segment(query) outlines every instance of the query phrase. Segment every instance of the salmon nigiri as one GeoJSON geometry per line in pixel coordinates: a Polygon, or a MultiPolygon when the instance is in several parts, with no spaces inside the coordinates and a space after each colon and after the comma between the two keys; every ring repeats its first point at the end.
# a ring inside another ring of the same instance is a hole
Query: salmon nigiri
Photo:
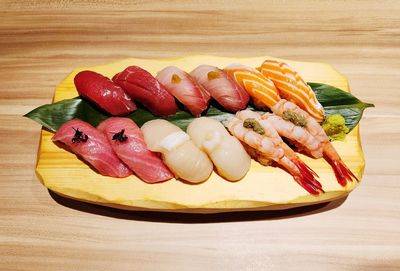
{"type": "Polygon", "coordinates": [[[116,154],[137,176],[147,183],[159,183],[170,179],[174,177],[170,170],[165,166],[160,157],[147,149],[143,134],[139,127],[129,118],[123,118],[113,117],[106,120],[99,124],[98,129],[104,133],[116,154]]]}
{"type": "Polygon", "coordinates": [[[272,81],[267,78],[254,68],[239,64],[232,64],[223,70],[234,80],[247,91],[247,93],[251,96],[256,107],[260,109],[267,109],[273,106],[281,99],[275,86],[272,81]]]}
{"type": "Polygon", "coordinates": [[[157,81],[149,72],[137,66],[129,66],[123,71],[117,74],[113,77],[113,81],[118,85],[123,88],[130,97],[136,101],[138,101],[151,111],[155,115],[165,117],[173,115],[177,112],[178,109],[174,97],[166,90],[164,86],[157,81]]]}
{"type": "Polygon", "coordinates": [[[245,90],[233,80],[229,77],[223,71],[216,67],[208,65],[200,65],[190,73],[191,76],[201,85],[202,85],[211,96],[213,98],[227,110],[231,112],[236,112],[245,108],[246,108],[247,104],[249,101],[249,96],[245,90]]]}
{"type": "Polygon", "coordinates": [[[170,66],[165,68],[158,73],[156,77],[158,81],[166,87],[167,91],[171,93],[175,97],[196,117],[200,116],[203,111],[207,109],[210,100],[210,96],[208,92],[192,78],[189,74],[182,70],[174,66],[170,66]]]}
{"type": "Polygon", "coordinates": [[[133,102],[127,95],[121,87],[117,85],[112,81],[108,78],[102,75],[92,71],[82,71],[75,76],[74,81],[77,90],[80,95],[85,98],[93,102],[98,105],[98,106],[112,115],[125,115],[135,110],[136,110],[136,106],[133,102]]]}
{"type": "Polygon", "coordinates": [[[287,100],[291,101],[298,105],[302,109],[309,113],[317,122],[322,122],[324,115],[324,109],[317,99],[315,94],[311,88],[294,69],[285,63],[273,60],[265,60],[259,69],[262,74],[272,80],[279,92],[281,96],[287,100]]]}
{"type": "Polygon", "coordinates": [[[126,177],[132,174],[132,173],[119,159],[114,152],[106,137],[98,130],[89,124],[79,119],[73,119],[63,124],[57,131],[51,140],[62,142],[74,153],[80,156],[97,170],[102,175],[114,177],[126,177]]]}

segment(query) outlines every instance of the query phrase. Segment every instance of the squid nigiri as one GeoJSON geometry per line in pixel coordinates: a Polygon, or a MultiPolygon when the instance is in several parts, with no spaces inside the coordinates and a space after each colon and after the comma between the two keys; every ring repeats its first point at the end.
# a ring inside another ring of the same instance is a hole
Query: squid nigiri
{"type": "Polygon", "coordinates": [[[322,122],[324,115],[324,109],[317,99],[315,94],[311,88],[294,69],[285,63],[273,60],[265,60],[259,69],[263,75],[267,77],[274,83],[278,90],[281,97],[293,102],[308,113],[318,122],[322,122]]]}
{"type": "Polygon", "coordinates": [[[210,98],[210,94],[189,75],[189,74],[178,68],[173,66],[169,66],[160,71],[157,75],[156,78],[160,83],[164,85],[168,92],[172,94],[175,97],[196,117],[200,116],[203,111],[207,109],[210,98]]]}
{"type": "Polygon", "coordinates": [[[216,67],[208,65],[200,65],[190,73],[191,76],[201,85],[202,85],[211,96],[213,98],[227,110],[231,112],[236,112],[245,108],[246,108],[247,104],[249,101],[249,96],[246,91],[233,80],[229,77],[220,69],[216,67]]]}
{"type": "Polygon", "coordinates": [[[197,147],[207,153],[216,167],[219,174],[229,180],[236,181],[244,177],[249,170],[251,161],[249,156],[238,139],[230,135],[229,133],[221,123],[211,118],[202,117],[196,119],[190,123],[187,129],[187,132],[197,147]]]}
{"type": "Polygon", "coordinates": [[[100,174],[113,177],[127,177],[133,173],[119,159],[116,155],[104,134],[89,124],[79,119],[73,119],[63,124],[52,138],[53,141],[59,141],[63,143],[74,153],[80,156],[97,170],[100,174]]]}
{"type": "Polygon", "coordinates": [[[106,77],[102,75],[95,72],[86,70],[79,73],[75,76],[74,81],[77,90],[80,95],[85,98],[93,102],[98,105],[98,106],[112,115],[125,115],[135,110],[136,110],[136,106],[131,99],[127,95],[122,88],[106,77]]]}
{"type": "Polygon", "coordinates": [[[273,106],[281,99],[275,86],[272,81],[267,78],[254,68],[239,64],[232,64],[224,69],[228,76],[229,76],[245,89],[252,99],[256,107],[260,109],[267,109],[273,106]]]}
{"type": "Polygon", "coordinates": [[[205,153],[199,149],[185,132],[173,124],[165,120],[157,119],[145,123],[141,128],[143,132],[145,141],[150,150],[156,152],[160,152],[166,165],[180,178],[192,183],[199,183],[204,181],[209,177],[213,170],[213,165],[205,153]]]}
{"type": "Polygon", "coordinates": [[[144,105],[154,115],[166,117],[175,114],[178,109],[174,97],[147,71],[137,66],[129,66],[123,71],[117,74],[113,77],[113,81],[118,85],[123,88],[130,97],[144,105]]]}
{"type": "Polygon", "coordinates": [[[101,123],[97,128],[104,133],[117,156],[142,180],[147,183],[159,183],[173,178],[174,176],[161,160],[161,158],[154,153],[148,150],[144,140],[143,134],[139,127],[129,118],[119,118],[115,117],[113,118],[109,118],[101,123]]]}

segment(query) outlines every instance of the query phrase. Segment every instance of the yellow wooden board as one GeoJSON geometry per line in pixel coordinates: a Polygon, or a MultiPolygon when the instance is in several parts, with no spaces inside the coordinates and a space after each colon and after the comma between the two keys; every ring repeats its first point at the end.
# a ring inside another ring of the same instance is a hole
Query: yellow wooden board
{"type": "MultiPolygon", "coordinates": [[[[53,133],[42,130],[36,171],[43,184],[52,191],[65,196],[84,201],[123,209],[205,213],[247,210],[270,210],[285,209],[329,201],[345,196],[357,186],[357,182],[350,183],[345,187],[340,186],[337,182],[331,167],[324,159],[314,159],[300,155],[303,160],[320,176],[320,181],[326,193],[316,196],[311,195],[296,183],[290,175],[281,169],[272,167],[265,167],[252,160],[251,170],[240,182],[230,182],[213,173],[207,182],[196,185],[189,185],[174,179],[160,184],[146,184],[134,176],[121,179],[102,176],[91,169],[74,155],[55,145],[51,140],[53,133]]],[[[234,62],[257,67],[268,57],[242,58],[233,58],[200,55],[173,59],[128,59],[104,65],[92,67],[81,67],[74,70],[57,86],[54,97],[54,102],[78,96],[73,81],[74,76],[80,71],[86,69],[95,71],[110,77],[130,65],[137,65],[154,74],[165,66],[175,65],[189,72],[200,64],[207,64],[223,67],[234,62]]],[[[309,82],[317,82],[329,84],[344,90],[349,91],[347,79],[328,64],[283,60],[293,67],[309,82]]],[[[357,126],[346,138],[344,142],[335,141],[333,144],[344,161],[355,175],[361,180],[364,169],[364,160],[357,126]]]]}

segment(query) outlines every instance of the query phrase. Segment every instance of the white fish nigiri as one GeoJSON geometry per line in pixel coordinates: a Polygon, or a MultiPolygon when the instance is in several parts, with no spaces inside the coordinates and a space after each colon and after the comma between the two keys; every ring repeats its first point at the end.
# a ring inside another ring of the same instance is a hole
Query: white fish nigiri
{"type": "Polygon", "coordinates": [[[237,138],[231,136],[221,123],[211,118],[201,117],[192,121],[188,127],[187,132],[196,145],[198,147],[207,153],[216,167],[219,174],[230,181],[235,181],[239,180],[245,176],[249,169],[251,160],[244,148],[237,138]]]}
{"type": "Polygon", "coordinates": [[[205,181],[209,177],[213,170],[213,164],[204,152],[199,149],[185,132],[173,124],[165,120],[157,119],[145,123],[141,128],[143,132],[145,141],[149,149],[152,151],[161,153],[164,161],[171,171],[175,173],[180,178],[192,183],[199,183],[205,181]]]}

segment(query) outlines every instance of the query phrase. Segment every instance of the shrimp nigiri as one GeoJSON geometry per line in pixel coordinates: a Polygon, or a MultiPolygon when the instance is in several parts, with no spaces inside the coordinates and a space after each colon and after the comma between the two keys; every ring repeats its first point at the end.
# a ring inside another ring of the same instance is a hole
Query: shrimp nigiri
{"type": "Polygon", "coordinates": [[[310,133],[319,143],[323,153],[324,157],[333,169],[337,180],[342,186],[346,186],[348,181],[358,180],[357,178],[344,163],[335,149],[329,140],[329,139],[325,132],[317,121],[306,112],[293,103],[283,99],[271,108],[274,113],[278,115],[283,116],[287,112],[298,115],[303,118],[306,122],[303,128],[310,133]]]}
{"type": "Polygon", "coordinates": [[[101,122],[97,128],[104,133],[117,156],[142,180],[147,183],[159,183],[173,178],[174,176],[161,160],[161,158],[154,153],[148,150],[145,142],[143,134],[139,127],[129,118],[123,118],[113,117],[101,122]]]}
{"type": "Polygon", "coordinates": [[[79,94],[83,97],[93,102],[98,105],[98,106],[112,115],[125,115],[135,110],[136,110],[136,106],[130,98],[124,91],[123,89],[108,78],[102,75],[95,72],[86,70],[78,73],[74,79],[74,83],[79,94]]]}
{"type": "Polygon", "coordinates": [[[250,154],[257,160],[264,164],[268,163],[268,160],[272,160],[287,170],[293,177],[296,182],[311,194],[317,195],[323,192],[322,186],[314,177],[315,173],[302,161],[297,156],[282,140],[274,129],[269,126],[262,126],[255,118],[247,118],[247,112],[241,113],[239,113],[225,124],[230,132],[241,141],[246,144],[250,154]],[[240,118],[245,118],[244,120],[240,118]]]}
{"type": "Polygon", "coordinates": [[[180,178],[192,183],[199,183],[204,181],[209,177],[213,170],[213,165],[205,153],[199,149],[185,132],[173,124],[165,120],[159,119],[146,122],[141,128],[143,132],[145,141],[150,150],[156,152],[160,152],[166,165],[180,178]]]}
{"type": "Polygon", "coordinates": [[[240,110],[244,109],[249,101],[249,96],[245,90],[233,80],[229,77],[221,70],[216,67],[208,65],[200,65],[189,74],[210,93],[211,97],[213,98],[227,110],[231,112],[236,112],[240,110]]]}
{"type": "Polygon", "coordinates": [[[281,99],[275,86],[272,81],[267,78],[254,68],[239,64],[232,64],[224,69],[228,76],[229,76],[247,91],[247,93],[251,96],[256,107],[260,109],[267,109],[271,107],[277,103],[281,99]]]}
{"type": "Polygon", "coordinates": [[[311,88],[294,69],[285,63],[273,60],[265,60],[259,69],[263,75],[269,78],[274,83],[278,90],[281,97],[293,102],[305,111],[318,122],[322,122],[324,115],[324,109],[317,99],[315,94],[311,88]]]}
{"type": "Polygon", "coordinates": [[[137,66],[129,66],[123,71],[117,74],[113,78],[114,82],[125,90],[128,95],[133,99],[138,101],[146,107],[154,115],[166,117],[175,114],[178,109],[174,97],[170,93],[166,91],[165,87],[161,84],[147,71],[137,66]]]}
{"type": "Polygon", "coordinates": [[[223,177],[232,181],[237,181],[244,177],[249,170],[251,161],[249,155],[248,155],[238,139],[230,135],[223,125],[218,121],[211,118],[202,117],[196,119],[190,123],[187,129],[187,132],[197,147],[206,152],[214,164],[219,174],[223,177]]]}
{"type": "Polygon", "coordinates": [[[168,92],[178,99],[193,115],[197,117],[200,116],[203,111],[207,109],[210,98],[210,94],[200,85],[186,72],[178,68],[173,66],[169,66],[158,72],[156,78],[160,83],[164,85],[168,92]]]}
{"type": "Polygon", "coordinates": [[[63,124],[52,138],[53,141],[59,141],[63,143],[74,153],[80,156],[97,170],[102,175],[114,177],[127,177],[133,173],[119,159],[116,155],[104,134],[89,124],[79,119],[73,119],[63,124]]]}

